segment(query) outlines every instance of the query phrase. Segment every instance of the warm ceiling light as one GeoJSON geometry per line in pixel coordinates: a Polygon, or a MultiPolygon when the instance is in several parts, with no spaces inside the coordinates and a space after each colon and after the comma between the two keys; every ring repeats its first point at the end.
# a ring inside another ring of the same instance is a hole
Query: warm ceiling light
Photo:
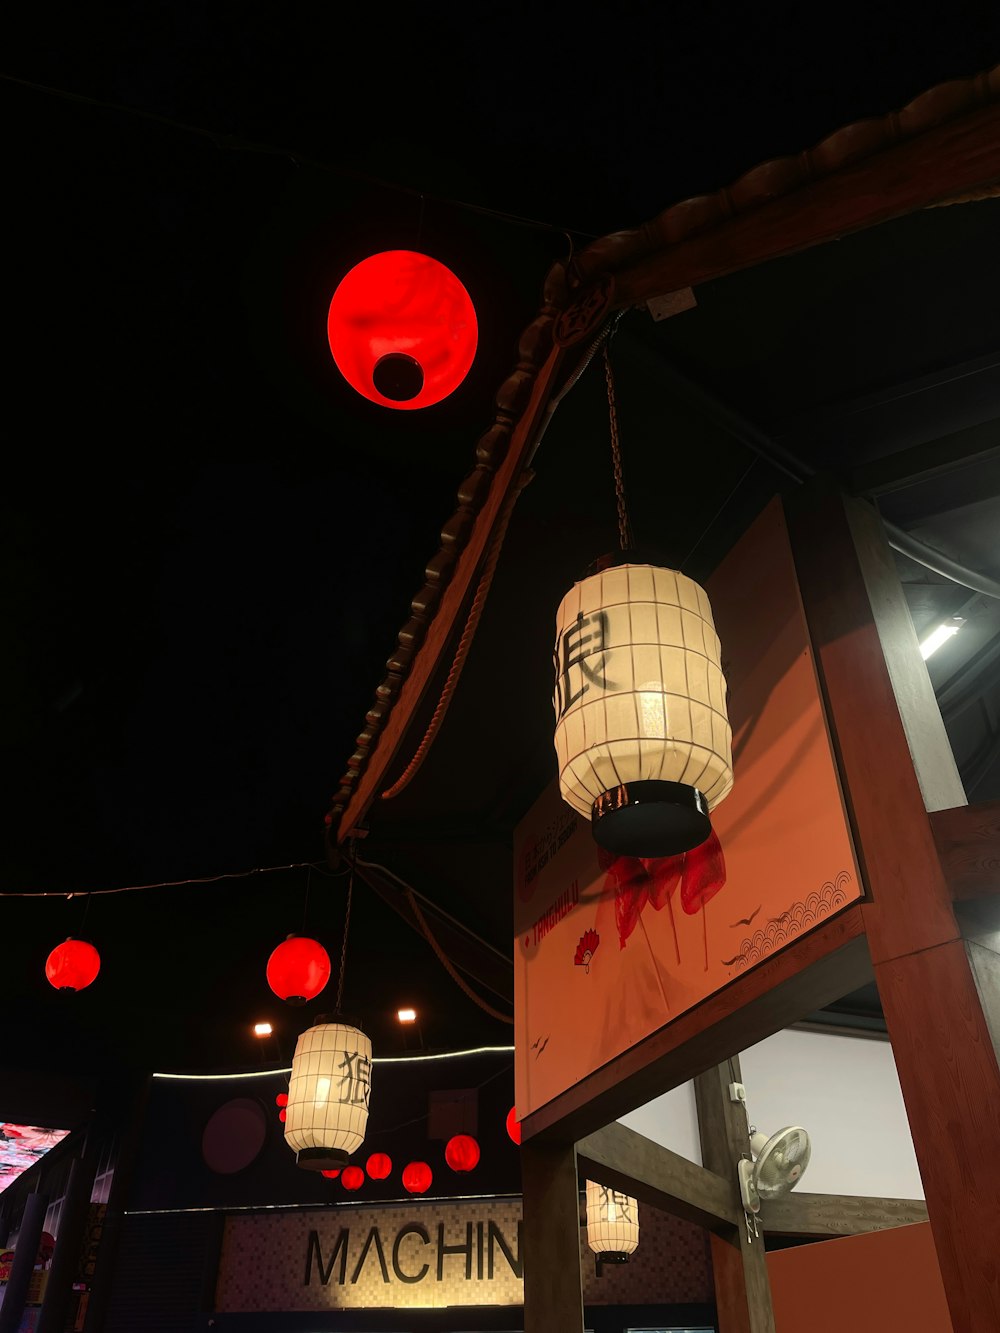
{"type": "Polygon", "coordinates": [[[964,621],[957,616],[936,627],[919,645],[922,658],[926,660],[946,642],[958,633],[964,621]]]}
{"type": "Polygon", "coordinates": [[[411,1008],[402,1008],[397,1011],[397,1019],[402,1024],[415,1023],[417,1015],[415,1009],[411,1008]]]}
{"type": "Polygon", "coordinates": [[[256,1037],[260,1038],[272,1035],[272,1025],[267,1022],[259,1022],[254,1025],[253,1031],[256,1037]]]}

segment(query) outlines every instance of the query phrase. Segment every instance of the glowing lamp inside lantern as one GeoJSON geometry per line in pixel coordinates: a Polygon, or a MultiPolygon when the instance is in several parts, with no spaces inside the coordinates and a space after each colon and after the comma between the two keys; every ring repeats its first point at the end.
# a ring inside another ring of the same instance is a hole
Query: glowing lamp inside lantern
{"type": "Polygon", "coordinates": [[[408,250],[392,250],[370,256],[351,269],[336,288],[329,308],[327,327],[330,350],[339,370],[358,393],[385,407],[406,410],[428,407],[448,396],[462,383],[472,366],[478,342],[476,311],[466,288],[449,268],[427,255],[408,250]]]}

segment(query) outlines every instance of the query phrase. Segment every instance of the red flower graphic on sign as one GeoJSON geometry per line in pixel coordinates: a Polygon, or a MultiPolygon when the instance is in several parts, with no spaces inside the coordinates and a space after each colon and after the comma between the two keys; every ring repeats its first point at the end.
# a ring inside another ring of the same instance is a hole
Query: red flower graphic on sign
{"type": "Polygon", "coordinates": [[[591,929],[586,931],[579,941],[575,952],[574,961],[575,966],[584,966],[587,973],[589,973],[591,960],[599,945],[600,937],[595,930],[591,929]]]}
{"type": "MultiPolygon", "coordinates": [[[[604,851],[599,853],[599,861],[606,874],[603,897],[613,898],[620,948],[624,947],[638,924],[648,902],[657,913],[666,906],[673,926],[673,900],[679,888],[682,908],[689,916],[702,909],[726,884],[726,872],[724,854],[718,837],[714,831],[704,843],[681,855],[659,858],[612,857],[604,851]]],[[[678,963],[680,959],[676,927],[673,932],[678,963]]]]}

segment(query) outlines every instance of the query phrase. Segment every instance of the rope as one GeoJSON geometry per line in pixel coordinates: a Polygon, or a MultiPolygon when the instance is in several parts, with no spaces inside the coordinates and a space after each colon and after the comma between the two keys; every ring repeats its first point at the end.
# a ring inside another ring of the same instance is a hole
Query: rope
{"type": "Polygon", "coordinates": [[[611,337],[604,342],[603,352],[609,412],[609,420],[618,520],[620,550],[625,551],[634,548],[634,540],[626,500],[622,466],[621,450],[614,379],[609,352],[611,337]]]}
{"type": "Polygon", "coordinates": [[[455,656],[433,715],[415,752],[404,771],[394,784],[381,794],[382,801],[392,799],[407,787],[421,766],[439,730],[449,707],[471,647],[494,575],[509,521],[520,493],[533,478],[534,472],[526,470],[511,491],[501,511],[498,524],[455,656]]]}
{"type": "Polygon", "coordinates": [[[350,875],[348,881],[344,929],[343,934],[336,1004],[336,1014],[341,1012],[346,966],[346,958],[354,879],[354,861],[352,856],[350,875]]]}
{"type": "Polygon", "coordinates": [[[489,1015],[505,1023],[513,1025],[513,1018],[494,1008],[475,993],[447,957],[429,927],[412,890],[407,887],[406,892],[407,899],[425,937],[442,965],[464,993],[489,1015]]]}

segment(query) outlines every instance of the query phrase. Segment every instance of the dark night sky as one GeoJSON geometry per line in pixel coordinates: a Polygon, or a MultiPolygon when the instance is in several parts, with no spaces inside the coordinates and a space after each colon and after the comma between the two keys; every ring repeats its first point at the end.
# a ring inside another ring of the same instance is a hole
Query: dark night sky
{"type": "MultiPolygon", "coordinates": [[[[521,4],[324,12],[271,5],[146,3],[57,16],[30,9],[10,21],[0,92],[5,114],[5,464],[0,506],[4,637],[0,687],[6,795],[0,878],[3,890],[77,890],[322,858],[322,817],[435,539],[552,261],[589,237],[636,224],[678,199],[724,185],[765,158],[806,147],[851,120],[892,110],[932,84],[984,70],[1000,59],[1000,18],[994,5],[836,7],[624,4],[587,19],[582,11],[521,4]],[[364,254],[393,245],[422,245],[462,273],[481,313],[481,347],[473,373],[452,399],[421,414],[390,414],[357,398],[339,378],[324,345],[325,308],[338,277],[364,254]],[[531,219],[527,225],[447,200],[531,219]]],[[[173,1004],[178,969],[185,1020],[162,1057],[223,1063],[225,1025],[239,1010],[254,961],[298,922],[302,875],[230,890],[185,890],[169,900],[95,899],[92,924],[133,951],[116,992],[111,957],[88,1025],[119,1024],[126,1037],[100,1039],[95,1058],[118,1058],[134,1037],[127,1010],[173,1004]]],[[[5,908],[6,995],[65,1032],[61,1059],[80,1033],[37,989],[40,959],[69,928],[66,908],[17,900],[5,908]]],[[[430,992],[437,965],[370,904],[358,922],[430,992]]],[[[479,1014],[459,998],[442,1042],[475,1032],[479,1014]]],[[[48,1060],[27,1025],[13,1044],[13,1060],[48,1060]]],[[[335,939],[340,904],[321,905],[335,939]]]]}

